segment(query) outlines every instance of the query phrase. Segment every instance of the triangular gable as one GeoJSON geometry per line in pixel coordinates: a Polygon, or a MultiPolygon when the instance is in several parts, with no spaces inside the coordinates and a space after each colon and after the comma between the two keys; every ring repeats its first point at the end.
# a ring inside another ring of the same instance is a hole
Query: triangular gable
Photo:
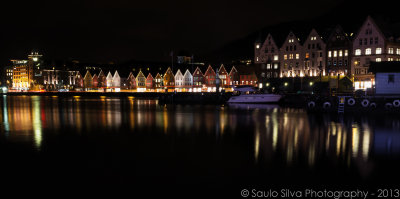
{"type": "Polygon", "coordinates": [[[136,78],[137,78],[141,77],[146,78],[142,72],[141,70],[140,70],[136,78]]]}
{"type": "Polygon", "coordinates": [[[264,49],[265,49],[265,48],[267,45],[272,46],[278,51],[278,47],[279,48],[276,43],[271,34],[269,32],[264,42],[262,47],[260,48],[264,49]],[[271,41],[271,43],[270,45],[268,41],[271,41]]]}
{"type": "Polygon", "coordinates": [[[158,73],[157,74],[155,78],[156,79],[162,79],[161,75],[158,73]]]}
{"type": "Polygon", "coordinates": [[[316,37],[317,41],[324,43],[325,43],[321,38],[321,37],[317,31],[313,28],[310,32],[305,42],[306,43],[310,41],[311,41],[311,37],[315,37],[313,36],[317,37],[317,39],[316,37]]]}
{"type": "Polygon", "coordinates": [[[236,66],[233,66],[229,74],[229,75],[233,75],[233,73],[237,73],[238,72],[236,68],[234,67],[236,66]]]}
{"type": "Polygon", "coordinates": [[[113,79],[121,78],[120,77],[118,73],[118,71],[116,71],[113,77],[113,79]]]}
{"type": "Polygon", "coordinates": [[[203,76],[203,74],[199,67],[197,67],[194,72],[193,75],[199,75],[199,74],[203,76]]]}
{"type": "Polygon", "coordinates": [[[113,78],[112,74],[110,73],[112,72],[109,72],[106,78],[108,80],[112,80],[113,78]]]}
{"type": "Polygon", "coordinates": [[[90,73],[88,69],[85,75],[84,79],[90,79],[88,78],[92,79],[92,75],[90,73]]]}
{"type": "Polygon", "coordinates": [[[205,73],[206,76],[211,73],[213,75],[217,74],[215,72],[211,66],[210,64],[205,73]]]}
{"type": "Polygon", "coordinates": [[[354,38],[355,39],[354,42],[358,38],[361,32],[363,32],[364,28],[368,26],[368,22],[371,26],[372,24],[378,32],[380,36],[386,40],[386,37],[385,36],[378,25],[376,24],[374,19],[370,16],[367,16],[367,17],[363,24],[359,29],[357,33],[354,38]]]}
{"type": "Polygon", "coordinates": [[[192,77],[192,75],[188,69],[185,71],[184,77],[192,77]]]}
{"type": "Polygon", "coordinates": [[[183,77],[183,75],[180,70],[179,68],[176,74],[175,73],[175,78],[181,76],[179,77],[183,77]]]}
{"type": "Polygon", "coordinates": [[[97,80],[98,78],[98,77],[95,73],[92,78],[93,80],[97,80]]]}
{"type": "Polygon", "coordinates": [[[221,66],[219,70],[219,74],[221,75],[222,74],[228,74],[223,64],[221,64],[221,66]]]}
{"type": "Polygon", "coordinates": [[[154,79],[152,75],[150,74],[152,73],[149,73],[146,79],[148,80],[152,79],[150,80],[154,79]]]}

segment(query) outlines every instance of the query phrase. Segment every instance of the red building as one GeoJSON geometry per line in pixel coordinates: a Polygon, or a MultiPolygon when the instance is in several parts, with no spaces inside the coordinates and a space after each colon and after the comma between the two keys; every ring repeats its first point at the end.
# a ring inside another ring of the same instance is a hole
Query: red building
{"type": "Polygon", "coordinates": [[[229,78],[230,80],[229,84],[232,86],[236,86],[239,85],[239,81],[240,81],[239,75],[237,69],[236,70],[235,66],[233,66],[229,74],[229,78]]]}
{"type": "Polygon", "coordinates": [[[94,76],[92,78],[92,83],[94,88],[97,88],[98,86],[98,77],[95,73],[94,76]]]}
{"type": "Polygon", "coordinates": [[[255,72],[255,68],[252,66],[242,65],[244,66],[238,66],[237,68],[239,76],[239,85],[246,85],[257,86],[257,77],[255,72]]]}
{"type": "Polygon", "coordinates": [[[207,88],[207,91],[210,92],[215,92],[216,90],[216,74],[214,70],[212,68],[210,64],[206,71],[204,75],[205,79],[205,84],[207,88]]]}
{"type": "Polygon", "coordinates": [[[154,90],[154,79],[152,75],[150,74],[152,73],[149,73],[146,79],[146,89],[147,91],[154,90]]]}

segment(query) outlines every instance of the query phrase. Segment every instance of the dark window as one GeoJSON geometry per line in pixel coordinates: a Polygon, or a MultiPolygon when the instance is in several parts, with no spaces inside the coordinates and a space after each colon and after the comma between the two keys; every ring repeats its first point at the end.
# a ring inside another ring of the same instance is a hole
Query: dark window
{"type": "Polygon", "coordinates": [[[362,45],[362,39],[359,39],[359,45],[362,45]]]}
{"type": "Polygon", "coordinates": [[[315,53],[312,53],[312,58],[315,58],[315,53]]]}
{"type": "Polygon", "coordinates": [[[268,48],[265,48],[265,53],[268,53],[268,48]]]}
{"type": "Polygon", "coordinates": [[[393,74],[389,74],[388,77],[388,83],[394,83],[394,75],[393,74]]]}
{"type": "Polygon", "coordinates": [[[310,49],[310,44],[308,44],[308,49],[310,49]]]}
{"type": "Polygon", "coordinates": [[[344,60],[344,65],[347,66],[347,60],[344,60]]]}
{"type": "Polygon", "coordinates": [[[374,44],[373,43],[373,38],[371,36],[370,41],[370,45],[374,44]]]}
{"type": "Polygon", "coordinates": [[[272,46],[271,51],[273,54],[274,52],[274,48],[272,46]]]}
{"type": "Polygon", "coordinates": [[[378,44],[378,37],[375,37],[375,44],[378,44]]]}
{"type": "Polygon", "coordinates": [[[315,49],[315,44],[312,44],[312,49],[315,49]]]}
{"type": "Polygon", "coordinates": [[[296,50],[296,45],[294,45],[294,50],[296,50]]]}
{"type": "Polygon", "coordinates": [[[367,38],[365,38],[364,41],[364,45],[367,45],[367,38]]]}
{"type": "Polygon", "coordinates": [[[292,46],[290,46],[290,51],[292,51],[292,46]]]}
{"type": "Polygon", "coordinates": [[[334,60],[333,65],[336,66],[336,60],[334,60]]]}
{"type": "Polygon", "coordinates": [[[321,58],[323,54],[321,53],[323,52],[320,52],[320,56],[321,58]]]}
{"type": "Polygon", "coordinates": [[[339,66],[342,66],[342,60],[339,60],[339,66]]]}
{"type": "Polygon", "coordinates": [[[332,65],[331,64],[330,60],[329,62],[328,60],[328,66],[332,65]]]}
{"type": "Polygon", "coordinates": [[[288,51],[288,46],[286,46],[286,51],[288,51]]]}

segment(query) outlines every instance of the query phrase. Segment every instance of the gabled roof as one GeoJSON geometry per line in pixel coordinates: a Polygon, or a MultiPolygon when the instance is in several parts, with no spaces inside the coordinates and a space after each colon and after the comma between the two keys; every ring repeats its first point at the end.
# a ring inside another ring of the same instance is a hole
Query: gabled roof
{"type": "Polygon", "coordinates": [[[152,73],[148,73],[148,75],[146,79],[154,79],[152,75],[150,74],[152,73]]]}
{"type": "Polygon", "coordinates": [[[362,26],[360,26],[357,33],[354,38],[356,38],[360,35],[361,31],[362,28],[369,22],[371,22],[374,27],[375,25],[375,27],[378,32],[383,38],[387,39],[387,38],[383,32],[382,32],[380,27],[376,24],[374,19],[370,16],[367,16],[366,20],[363,22],[362,26]]]}
{"type": "Polygon", "coordinates": [[[235,66],[233,66],[230,71],[229,74],[230,75],[232,75],[233,72],[237,73],[238,72],[235,66]]]}
{"type": "Polygon", "coordinates": [[[188,69],[187,68],[184,74],[184,77],[191,76],[192,76],[192,75],[188,69]]]}
{"type": "Polygon", "coordinates": [[[212,67],[210,66],[212,65],[209,65],[205,73],[203,74],[206,75],[210,73],[215,74],[216,74],[212,67]]]}
{"type": "Polygon", "coordinates": [[[92,78],[94,81],[96,79],[97,81],[98,77],[95,73],[92,78]]]}
{"type": "Polygon", "coordinates": [[[92,75],[90,73],[88,69],[84,77],[84,79],[90,78],[91,79],[92,79],[92,75]]]}
{"type": "Polygon", "coordinates": [[[130,72],[128,76],[128,80],[130,78],[135,79],[135,78],[132,72],[130,72]]]}
{"type": "Polygon", "coordinates": [[[204,75],[199,67],[196,67],[196,68],[193,73],[194,76],[197,72],[198,70],[202,76],[203,75],[204,75]]]}
{"type": "Polygon", "coordinates": [[[155,77],[155,79],[161,79],[162,78],[160,73],[157,73],[155,77]]]}
{"type": "Polygon", "coordinates": [[[108,72],[106,79],[113,79],[113,77],[111,73],[112,72],[108,72]]]}
{"type": "Polygon", "coordinates": [[[139,76],[142,77],[146,78],[141,70],[140,70],[136,77],[137,78],[139,78],[139,76]]]}
{"type": "Polygon", "coordinates": [[[176,78],[178,75],[183,77],[183,75],[180,70],[181,69],[178,69],[175,75],[176,78]]]}
{"type": "Polygon", "coordinates": [[[116,70],[114,74],[113,79],[120,78],[120,77],[117,70],[116,70]]]}

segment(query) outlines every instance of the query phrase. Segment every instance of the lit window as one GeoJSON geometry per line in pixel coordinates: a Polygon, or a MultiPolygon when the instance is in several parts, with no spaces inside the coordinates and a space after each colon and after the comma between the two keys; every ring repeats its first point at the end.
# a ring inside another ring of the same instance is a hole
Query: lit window
{"type": "Polygon", "coordinates": [[[376,54],[381,54],[382,52],[382,48],[376,48],[376,54]]]}
{"type": "Polygon", "coordinates": [[[342,57],[343,55],[343,51],[341,49],[339,52],[339,57],[342,57]]]}
{"type": "Polygon", "coordinates": [[[309,57],[309,53],[306,53],[305,58],[308,59],[309,57]]]}
{"type": "Polygon", "coordinates": [[[267,69],[271,69],[271,64],[267,64],[267,69]]]}
{"type": "Polygon", "coordinates": [[[371,48],[367,48],[365,51],[366,56],[367,55],[371,55],[371,48]]]}
{"type": "Polygon", "coordinates": [[[348,50],[345,50],[345,54],[344,52],[345,56],[348,56],[348,50]]]}
{"type": "Polygon", "coordinates": [[[293,54],[290,54],[289,59],[293,59],[293,54]]]}
{"type": "Polygon", "coordinates": [[[396,54],[399,55],[400,55],[400,48],[397,48],[396,50],[396,54]]]}
{"type": "Polygon", "coordinates": [[[328,57],[332,57],[332,51],[328,51],[328,57]]]}
{"type": "Polygon", "coordinates": [[[274,55],[274,61],[278,61],[279,58],[278,55],[274,55]]]}
{"type": "Polygon", "coordinates": [[[284,60],[287,60],[287,54],[284,55],[284,60]]]}
{"type": "Polygon", "coordinates": [[[393,61],[393,58],[388,58],[388,61],[393,61]]]}
{"type": "Polygon", "coordinates": [[[393,54],[393,48],[388,48],[388,54],[393,54]]]}
{"type": "Polygon", "coordinates": [[[259,43],[258,45],[257,43],[256,48],[259,49],[260,47],[259,43]]]}
{"type": "Polygon", "coordinates": [[[381,62],[381,58],[376,58],[376,62],[381,62]]]}
{"type": "Polygon", "coordinates": [[[299,54],[296,54],[296,59],[299,59],[299,54]]]}
{"type": "Polygon", "coordinates": [[[274,65],[274,69],[278,69],[278,64],[276,62],[274,65]]]}
{"type": "Polygon", "coordinates": [[[259,61],[259,59],[260,58],[256,57],[256,61],[259,61]]]}
{"type": "Polygon", "coordinates": [[[337,57],[337,51],[333,51],[333,57],[337,57]]]}
{"type": "Polygon", "coordinates": [[[361,55],[361,49],[356,49],[355,54],[356,55],[361,55]]]}

